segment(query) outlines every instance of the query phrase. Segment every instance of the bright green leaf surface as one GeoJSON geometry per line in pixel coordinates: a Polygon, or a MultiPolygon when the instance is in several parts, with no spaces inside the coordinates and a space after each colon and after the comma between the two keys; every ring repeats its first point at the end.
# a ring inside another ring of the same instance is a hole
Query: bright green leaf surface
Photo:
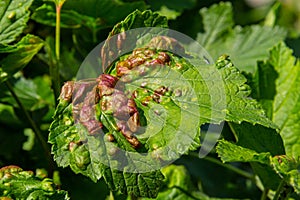
{"type": "MultiPolygon", "coordinates": [[[[43,40],[42,40],[38,37],[31,35],[27,35],[20,40],[17,44],[9,46],[0,46],[0,53],[10,53],[2,59],[0,61],[0,72],[1,74],[5,73],[5,77],[3,77],[3,79],[13,75],[15,73],[24,68],[38,52],[43,46],[44,44],[43,40]]],[[[1,75],[0,77],[0,82],[1,80],[1,75]]]]}
{"type": "Polygon", "coordinates": [[[34,175],[32,171],[24,171],[20,168],[15,166],[8,166],[0,169],[0,197],[8,197],[14,199],[34,199],[57,200],[61,200],[65,199],[65,200],[69,199],[67,192],[62,190],[58,190],[52,180],[48,178],[41,179],[34,175]]]}
{"type": "MultiPolygon", "coordinates": [[[[232,63],[228,57],[224,56],[219,58],[216,64],[221,74],[224,81],[223,86],[225,87],[226,99],[226,109],[221,111],[226,113],[225,121],[234,122],[240,124],[243,120],[252,124],[259,124],[268,127],[277,128],[271,121],[267,119],[264,112],[261,108],[259,104],[254,99],[248,98],[251,91],[250,87],[246,83],[246,79],[240,72],[236,67],[234,67],[232,63]]],[[[222,87],[220,84],[219,87],[222,87]]]]}
{"type": "Polygon", "coordinates": [[[212,56],[215,60],[223,54],[229,54],[233,62],[240,70],[252,73],[256,72],[256,61],[267,57],[269,48],[275,45],[279,41],[285,39],[286,33],[282,28],[276,27],[271,27],[256,25],[243,28],[238,26],[233,27],[233,21],[232,17],[233,13],[231,4],[227,2],[214,5],[207,9],[205,8],[199,11],[203,18],[204,30],[206,32],[198,34],[197,40],[212,56]]]}
{"type": "Polygon", "coordinates": [[[29,20],[29,16],[30,12],[28,10],[31,5],[33,1],[34,0],[2,0],[0,3],[0,44],[7,44],[15,40],[23,31],[26,26],[27,21],[29,20]]]}
{"type": "Polygon", "coordinates": [[[300,156],[300,123],[299,125],[300,117],[300,62],[293,57],[291,51],[282,43],[275,47],[271,52],[270,62],[274,67],[278,74],[278,77],[276,81],[276,94],[274,99],[273,110],[273,120],[280,128],[280,132],[284,142],[287,155],[296,158],[300,156]]]}
{"type": "Polygon", "coordinates": [[[284,43],[280,43],[271,50],[269,59],[259,63],[259,70],[257,75],[259,88],[259,97],[260,101],[269,102],[265,106],[267,110],[270,110],[270,118],[277,124],[280,129],[280,134],[283,139],[287,155],[296,158],[300,156],[300,135],[299,137],[300,127],[299,123],[300,117],[299,113],[300,109],[300,62],[292,55],[292,51],[286,47],[284,43]],[[271,71],[271,74],[267,73],[271,71]]]}
{"type": "Polygon", "coordinates": [[[220,156],[223,162],[258,162],[264,164],[268,164],[269,160],[269,157],[272,155],[269,153],[258,153],[255,151],[237,145],[232,143],[225,140],[221,140],[218,142],[217,151],[218,155],[220,156]]]}

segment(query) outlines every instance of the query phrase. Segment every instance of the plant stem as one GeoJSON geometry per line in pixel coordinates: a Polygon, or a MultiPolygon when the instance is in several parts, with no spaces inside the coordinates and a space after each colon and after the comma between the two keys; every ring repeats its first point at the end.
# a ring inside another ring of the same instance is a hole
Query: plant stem
{"type": "Polygon", "coordinates": [[[49,164],[49,171],[53,171],[54,165],[48,145],[36,124],[31,117],[29,113],[24,106],[15,92],[11,83],[7,80],[5,83],[10,92],[20,108],[25,115],[26,118],[33,130],[38,140],[41,145],[48,160],[49,164]]]}
{"type": "Polygon", "coordinates": [[[240,169],[229,164],[225,164],[218,160],[218,159],[206,156],[206,157],[202,158],[213,163],[217,164],[226,168],[244,177],[249,179],[254,180],[254,176],[252,174],[240,169]]]}
{"type": "Polygon", "coordinates": [[[57,4],[56,7],[56,28],[55,35],[56,33],[55,38],[55,50],[56,58],[59,62],[60,58],[60,25],[61,13],[61,9],[62,5],[61,4],[57,4]]]}
{"type": "Polygon", "coordinates": [[[285,182],[283,179],[278,186],[278,187],[274,196],[273,200],[279,200],[280,196],[280,195],[285,184],[285,182]]]}
{"type": "Polygon", "coordinates": [[[55,39],[55,62],[53,66],[51,67],[54,69],[50,70],[50,74],[52,79],[52,86],[54,91],[55,101],[55,102],[57,106],[57,102],[56,100],[58,99],[60,91],[60,77],[59,73],[60,59],[60,33],[61,15],[61,9],[64,2],[65,1],[58,1],[60,2],[55,2],[56,8],[56,20],[55,39]]]}
{"type": "MultiPolygon", "coordinates": [[[[229,164],[225,164],[218,160],[218,159],[211,157],[207,156],[203,158],[201,159],[203,159],[218,165],[226,168],[238,174],[255,182],[255,179],[253,175],[252,174],[240,169],[229,164]]],[[[200,159],[201,158],[199,158],[197,153],[192,152],[192,153],[189,154],[193,156],[194,157],[196,157],[200,159]]]]}
{"type": "Polygon", "coordinates": [[[267,195],[269,191],[269,189],[264,189],[261,196],[261,200],[266,200],[267,199],[267,195]]]}

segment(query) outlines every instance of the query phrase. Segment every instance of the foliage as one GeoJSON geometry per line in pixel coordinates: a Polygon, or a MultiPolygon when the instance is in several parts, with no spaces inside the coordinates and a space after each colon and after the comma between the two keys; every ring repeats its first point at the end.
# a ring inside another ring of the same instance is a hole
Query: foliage
{"type": "MultiPolygon", "coordinates": [[[[300,67],[295,46],[299,31],[295,26],[285,23],[293,18],[283,16],[291,7],[277,1],[266,7],[267,11],[259,22],[249,18],[249,13],[243,14],[249,23],[239,21],[241,15],[234,12],[237,8],[247,7],[244,1],[222,2],[215,4],[211,2],[183,1],[144,1],[140,0],[98,1],[38,1],[11,0],[0,2],[0,167],[0,199],[70,199],[135,199],[259,199],[299,199],[300,191],[300,139],[299,135],[300,105],[300,67]],[[200,63],[198,55],[190,51],[196,48],[195,43],[181,46],[175,41],[162,36],[154,38],[148,43],[139,46],[110,62],[115,52],[101,52],[103,74],[97,74],[98,78],[92,81],[76,81],[76,74],[82,62],[94,46],[106,39],[103,49],[123,45],[122,37],[129,36],[122,32],[140,27],[175,28],[190,35],[208,51],[214,63],[200,63]],[[216,138],[214,129],[220,129],[221,135],[216,145],[205,158],[200,159],[197,152],[209,143],[213,148],[216,138]],[[53,180],[38,172],[42,168],[52,176],[53,180]],[[133,163],[145,171],[136,171],[127,163],[133,163]],[[18,165],[25,169],[38,169],[36,174],[12,165],[18,165]],[[168,46],[161,49],[160,41],[167,41],[168,46]],[[180,49],[179,55],[174,53],[174,48],[180,49]],[[118,39],[114,44],[114,37],[119,34],[118,39]],[[184,30],[188,22],[190,27],[184,30]]],[[[252,8],[253,13],[260,8],[252,8]]]]}
{"type": "Polygon", "coordinates": [[[1,183],[0,192],[1,197],[7,197],[7,199],[19,199],[23,198],[30,199],[69,199],[67,192],[61,190],[57,190],[55,185],[51,179],[47,178],[42,178],[43,174],[34,175],[32,171],[24,171],[20,168],[15,166],[7,166],[0,169],[1,174],[0,179],[1,183]]]}

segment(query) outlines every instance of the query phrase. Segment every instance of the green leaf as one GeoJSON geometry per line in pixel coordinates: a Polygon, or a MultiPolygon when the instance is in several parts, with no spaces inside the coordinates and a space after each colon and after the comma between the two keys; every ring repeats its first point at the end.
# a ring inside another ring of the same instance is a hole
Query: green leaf
{"type": "Polygon", "coordinates": [[[34,146],[35,138],[35,134],[32,129],[26,128],[28,129],[24,129],[24,135],[28,137],[27,141],[23,143],[22,149],[26,151],[28,151],[32,150],[33,146],[34,146]]]}
{"type": "MultiPolygon", "coordinates": [[[[231,4],[228,2],[225,3],[221,2],[223,3],[213,5],[209,8],[204,8],[200,10],[200,12],[201,16],[202,14],[205,33],[199,33],[197,39],[197,40],[200,44],[204,46],[204,48],[210,52],[213,48],[214,45],[219,45],[213,43],[218,43],[218,39],[220,44],[224,42],[226,34],[228,34],[232,28],[234,24],[233,19],[233,13],[231,4]]],[[[216,53],[213,54],[214,57],[218,57],[225,53],[229,53],[228,52],[224,52],[216,56],[216,53]]]]}
{"type": "Polygon", "coordinates": [[[300,91],[297,89],[300,88],[300,62],[293,57],[291,52],[282,42],[272,50],[270,60],[278,74],[278,78],[276,80],[276,94],[274,98],[273,111],[273,120],[280,128],[280,133],[284,141],[286,151],[287,155],[296,158],[300,156],[300,138],[299,134],[300,128],[299,123],[300,117],[299,113],[300,109],[300,91]]]}
{"type": "MultiPolygon", "coordinates": [[[[240,124],[229,123],[231,129],[235,136],[238,145],[244,148],[247,148],[260,153],[266,152],[272,156],[285,154],[283,142],[281,136],[277,133],[275,129],[265,127],[257,124],[253,125],[248,123],[244,123],[240,124]]],[[[257,163],[250,163],[255,173],[259,176],[265,187],[271,188],[275,190],[277,187],[277,185],[280,181],[279,177],[276,174],[271,167],[262,165],[257,163]]]]}
{"type": "Polygon", "coordinates": [[[65,199],[65,200],[69,199],[67,192],[62,190],[58,190],[55,185],[51,179],[47,178],[42,179],[34,175],[32,171],[24,171],[20,168],[16,166],[8,166],[0,169],[0,197],[6,197],[14,199],[44,199],[48,200],[61,199],[65,199]]]}
{"type": "MultiPolygon", "coordinates": [[[[189,200],[194,199],[198,199],[198,197],[205,197],[205,195],[196,190],[196,189],[193,185],[189,175],[189,173],[184,166],[182,166],[170,165],[162,169],[162,172],[166,178],[164,182],[164,185],[159,194],[156,198],[158,200],[181,200],[185,199],[189,200]]],[[[147,198],[143,198],[144,200],[149,199],[147,198]]]]}
{"type": "Polygon", "coordinates": [[[247,123],[244,122],[240,124],[229,123],[230,127],[234,133],[238,145],[251,149],[257,152],[270,152],[272,156],[285,154],[284,144],[280,135],[275,129],[265,127],[258,124],[254,125],[247,123]]]}
{"type": "Polygon", "coordinates": [[[192,9],[196,4],[196,1],[194,0],[188,0],[184,1],[178,0],[168,0],[162,1],[156,0],[152,0],[148,2],[147,3],[151,5],[151,10],[157,11],[160,15],[165,16],[170,20],[174,20],[179,16],[181,15],[184,10],[192,9]]]}
{"type": "MultiPolygon", "coordinates": [[[[108,25],[103,22],[103,21],[96,18],[90,17],[91,16],[81,14],[73,10],[69,10],[63,9],[61,11],[61,24],[60,24],[62,28],[80,28],[84,26],[88,27],[92,30],[94,29],[98,30],[102,28],[108,27],[108,25]]],[[[56,26],[56,13],[55,6],[52,4],[43,4],[43,5],[35,10],[31,17],[34,20],[39,23],[44,24],[50,26],[56,26]]]]}
{"type": "Polygon", "coordinates": [[[161,8],[165,6],[166,7],[169,9],[171,9],[179,12],[183,12],[183,10],[187,9],[191,9],[195,6],[196,2],[196,0],[188,0],[184,1],[178,0],[167,0],[163,1],[157,0],[152,0],[148,2],[147,3],[151,5],[151,9],[153,9],[157,11],[161,9],[161,8]]]}
{"type": "Polygon", "coordinates": [[[217,148],[217,152],[223,162],[258,162],[263,164],[267,164],[269,163],[269,159],[271,156],[270,152],[258,153],[253,150],[239,146],[223,139],[218,142],[217,148]]]}
{"type": "Polygon", "coordinates": [[[143,27],[158,27],[167,28],[168,26],[167,18],[159,15],[159,14],[150,10],[148,10],[141,12],[140,10],[136,10],[130,14],[122,21],[116,24],[110,33],[109,37],[123,32],[131,29],[143,27]]]}
{"type": "Polygon", "coordinates": [[[26,26],[26,24],[29,19],[29,13],[30,15],[29,8],[34,0],[29,0],[25,1],[21,0],[5,0],[0,2],[0,44],[7,44],[15,40],[23,31],[26,26]]]}
{"type": "Polygon", "coordinates": [[[14,112],[13,107],[8,105],[2,104],[0,104],[0,123],[6,124],[8,126],[20,126],[21,124],[14,112]]]}
{"type": "Polygon", "coordinates": [[[142,10],[146,9],[146,4],[142,1],[137,1],[129,2],[119,1],[103,0],[99,1],[95,0],[69,0],[64,3],[63,9],[69,10],[73,10],[83,15],[92,17],[96,19],[96,21],[100,22],[104,22],[106,26],[112,26],[119,21],[123,19],[129,14],[135,10],[138,9],[142,10]]]}
{"type": "MultiPolygon", "coordinates": [[[[230,122],[234,122],[239,124],[244,121],[254,125],[258,124],[262,125],[266,127],[277,128],[277,126],[273,123],[265,116],[265,112],[258,103],[257,101],[248,97],[250,95],[251,91],[250,87],[246,83],[247,80],[236,67],[234,67],[231,61],[228,56],[222,56],[216,61],[216,66],[218,67],[224,81],[224,83],[220,83],[216,89],[221,87],[225,87],[226,99],[226,109],[220,111],[226,113],[225,120],[230,122]]],[[[212,85],[217,84],[213,80],[212,85]]]]}
{"type": "MultiPolygon", "coordinates": [[[[245,84],[246,79],[233,65],[227,56],[221,56],[215,65],[193,65],[187,60],[167,51],[151,49],[147,46],[141,49],[137,49],[120,57],[106,69],[106,74],[102,74],[94,81],[67,82],[62,90],[59,104],[54,115],[54,120],[50,127],[49,141],[52,145],[52,151],[55,159],[59,166],[70,166],[75,173],[81,173],[95,181],[103,177],[112,190],[119,190],[123,193],[132,195],[136,197],[156,197],[162,181],[163,177],[159,169],[166,163],[172,161],[190,150],[194,150],[200,146],[199,138],[201,125],[207,123],[220,123],[225,120],[235,122],[247,121],[252,124],[260,124],[267,127],[276,127],[266,116],[255,100],[249,98],[250,88],[245,84]],[[143,61],[144,65],[131,66],[127,73],[119,75],[121,66],[132,65],[135,60],[143,61]],[[124,117],[122,113],[124,109],[129,110],[133,109],[130,118],[124,117]],[[156,62],[163,62],[165,66],[150,64],[156,62]],[[108,85],[115,85],[117,80],[121,87],[108,85]],[[78,97],[74,91],[80,91],[78,97]],[[130,107],[126,108],[120,107],[121,105],[130,107]]],[[[149,11],[135,11],[124,20],[116,25],[111,32],[109,37],[133,28],[152,26],[167,27],[167,19],[149,11]]],[[[190,60],[195,63],[201,63],[198,59],[190,60]]],[[[169,45],[176,45],[171,39],[169,45]]]]}
{"type": "Polygon", "coordinates": [[[287,156],[283,156],[276,156],[272,158],[271,159],[271,164],[276,172],[291,186],[294,188],[295,191],[299,196],[300,192],[300,171],[299,173],[300,165],[300,159],[296,160],[287,156]]]}
{"type": "MultiPolygon", "coordinates": [[[[116,120],[109,109],[104,109],[102,105],[106,105],[109,100],[109,96],[105,96],[96,105],[95,117],[100,120],[104,127],[103,132],[95,135],[88,132],[82,124],[75,124],[73,116],[74,114],[73,105],[65,100],[62,95],[54,117],[54,121],[50,128],[49,142],[53,144],[52,151],[59,166],[70,166],[74,172],[83,174],[95,181],[103,176],[110,188],[114,190],[119,188],[122,192],[139,196],[155,197],[162,178],[159,171],[155,171],[147,173],[132,173],[125,172],[131,168],[125,168],[123,173],[112,168],[122,164],[115,161],[114,156],[121,156],[128,163],[136,162],[140,159],[140,155],[130,156],[116,153],[116,146],[106,140],[107,134],[112,134],[118,147],[130,152],[145,151],[150,153],[150,158],[145,158],[149,163],[154,158],[154,167],[156,160],[168,161],[192,149],[199,147],[199,128],[201,124],[208,123],[212,120],[219,122],[226,120],[238,121],[243,120],[268,126],[274,126],[263,114],[256,101],[247,98],[249,92],[245,86],[245,78],[241,75],[227,58],[221,58],[217,64],[223,79],[216,79],[212,78],[217,70],[215,66],[207,66],[200,68],[202,70],[201,77],[196,67],[168,52],[171,59],[170,66],[155,68],[140,79],[133,79],[129,83],[125,82],[125,93],[133,94],[135,90],[137,94],[135,101],[138,108],[144,116],[147,124],[146,130],[136,136],[142,146],[141,150],[133,148],[117,127],[116,120]],[[216,109],[211,111],[211,100],[204,97],[212,91],[216,91],[225,85],[226,98],[229,99],[227,108],[230,115],[226,116],[223,112],[221,105],[217,105],[216,109]],[[162,85],[173,91],[179,91],[164,95],[159,104],[153,100],[149,100],[149,106],[144,106],[144,99],[153,94],[162,85]],[[141,89],[140,85],[147,80],[146,87],[141,89]],[[149,177],[156,177],[156,179],[148,182],[149,177]],[[145,185],[152,190],[145,190],[145,185]],[[136,176],[143,177],[143,179],[137,179],[136,176]],[[241,111],[246,106],[247,110],[241,111]],[[108,163],[103,165],[103,160],[108,163]],[[178,70],[178,65],[182,67],[178,70]],[[168,147],[165,151],[164,147],[168,147]],[[136,187],[128,187],[133,185],[136,187]]],[[[95,88],[87,94],[84,98],[95,98],[95,88]]],[[[111,75],[117,75],[113,65],[112,70],[108,69],[111,75]]],[[[128,54],[120,58],[123,62],[127,59],[128,54]]],[[[145,169],[149,169],[148,165],[140,164],[145,169]]],[[[83,102],[90,102],[94,100],[87,99],[83,102]]],[[[94,83],[88,87],[100,84],[94,83]]],[[[133,75],[137,72],[133,70],[133,75]]]]}
{"type": "Polygon", "coordinates": [[[166,16],[168,20],[174,20],[179,16],[180,16],[181,13],[177,11],[167,8],[169,7],[164,6],[163,5],[159,11],[157,11],[160,15],[165,16],[166,16]]]}
{"type": "Polygon", "coordinates": [[[49,142],[53,144],[52,149],[54,154],[54,158],[59,165],[64,167],[70,165],[72,169],[75,173],[81,173],[95,181],[103,176],[111,190],[119,190],[126,194],[130,194],[136,196],[143,196],[156,197],[162,178],[162,174],[158,171],[146,173],[131,173],[111,169],[103,163],[103,158],[108,161],[112,158],[108,155],[111,150],[113,154],[114,147],[110,147],[110,149],[106,150],[106,145],[103,136],[100,135],[96,137],[90,135],[83,126],[79,127],[73,126],[72,105],[73,104],[67,105],[66,102],[61,101],[56,111],[54,118],[55,119],[50,128],[49,142]],[[79,142],[83,140],[89,141],[88,145],[83,145],[79,142]]]}
{"type": "Polygon", "coordinates": [[[24,37],[16,44],[8,46],[0,46],[0,53],[7,53],[8,55],[4,57],[0,60],[0,72],[2,81],[6,79],[25,67],[32,59],[44,45],[44,42],[39,37],[31,35],[30,36],[29,34],[24,37]]]}
{"type": "MultiPolygon", "coordinates": [[[[202,192],[201,192],[194,186],[189,173],[186,168],[182,165],[170,165],[164,168],[163,167],[162,172],[166,178],[163,184],[163,186],[160,192],[156,198],[156,200],[193,200],[197,199],[206,200],[221,200],[221,199],[225,200],[228,198],[213,198],[208,196],[202,192]]],[[[148,198],[142,198],[142,200],[151,200],[148,198]]]]}
{"type": "Polygon", "coordinates": [[[263,62],[258,63],[259,70],[256,75],[257,79],[257,85],[265,85],[258,89],[259,92],[258,99],[263,102],[269,102],[265,107],[270,112],[270,117],[273,121],[280,129],[280,134],[283,139],[286,152],[287,155],[296,158],[300,156],[300,139],[299,135],[300,127],[298,122],[300,119],[299,110],[300,112],[300,93],[298,88],[300,87],[300,62],[292,55],[292,51],[284,43],[280,43],[271,50],[269,58],[263,62]]]}
{"type": "MultiPolygon", "coordinates": [[[[283,180],[292,187],[293,187],[296,193],[300,194],[300,175],[299,169],[300,167],[299,160],[296,160],[285,155],[272,156],[269,152],[265,152],[259,153],[255,151],[240,146],[232,143],[225,140],[220,140],[217,146],[217,153],[221,158],[223,162],[254,162],[263,164],[264,168],[268,166],[276,172],[279,176],[283,180]]],[[[279,182],[273,179],[273,183],[278,186],[279,182]]]]}
{"type": "MultiPolygon", "coordinates": [[[[46,107],[53,107],[53,98],[54,100],[53,94],[50,87],[51,83],[50,77],[46,76],[40,76],[42,77],[37,77],[33,80],[29,79],[25,79],[24,77],[20,77],[14,84],[13,87],[15,92],[25,108],[31,111],[37,110],[46,107]]],[[[8,94],[0,100],[3,102],[5,102],[15,107],[19,107],[17,103],[13,97],[9,94],[8,94]]]]}
{"type": "Polygon", "coordinates": [[[253,73],[256,71],[256,61],[258,60],[265,59],[268,55],[268,50],[279,41],[284,39],[286,35],[286,31],[278,27],[271,27],[256,25],[248,26],[243,28],[238,26],[233,27],[234,23],[232,17],[233,13],[231,4],[227,2],[214,5],[207,9],[205,7],[199,11],[203,18],[204,29],[204,33],[199,33],[196,40],[207,50],[214,59],[216,59],[221,55],[226,53],[230,56],[233,62],[237,65],[239,69],[246,72],[253,73]]]}

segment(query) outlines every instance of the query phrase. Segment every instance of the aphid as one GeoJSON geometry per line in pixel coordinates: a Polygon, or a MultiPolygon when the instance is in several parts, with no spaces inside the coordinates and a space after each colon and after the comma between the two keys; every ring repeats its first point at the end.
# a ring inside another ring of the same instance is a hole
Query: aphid
{"type": "Polygon", "coordinates": [[[148,105],[152,99],[152,97],[151,96],[147,96],[141,101],[142,105],[147,106],[148,106],[148,105]]]}
{"type": "Polygon", "coordinates": [[[133,99],[128,99],[127,104],[129,115],[133,115],[138,112],[135,102],[133,99]]]}
{"type": "Polygon", "coordinates": [[[109,100],[109,98],[103,98],[100,102],[100,106],[102,111],[103,111],[107,114],[112,114],[113,112],[113,108],[112,101],[109,100]]]}
{"type": "Polygon", "coordinates": [[[98,84],[99,86],[106,85],[108,87],[114,87],[116,84],[118,80],[119,79],[115,77],[107,74],[103,74],[101,75],[97,78],[98,84]]]}
{"type": "Polygon", "coordinates": [[[114,142],[115,140],[114,136],[111,134],[107,134],[107,140],[110,142],[114,142]]]}
{"type": "Polygon", "coordinates": [[[72,152],[79,146],[83,145],[83,142],[81,141],[75,142],[73,141],[69,143],[69,151],[72,152]]]}
{"type": "Polygon", "coordinates": [[[128,69],[131,69],[142,64],[146,61],[145,58],[141,57],[135,57],[133,58],[129,60],[128,60],[130,68],[128,69]]]}
{"type": "Polygon", "coordinates": [[[152,60],[147,64],[151,66],[160,65],[164,64],[165,63],[161,60],[157,58],[157,59],[152,60]]]}
{"type": "Polygon", "coordinates": [[[117,74],[118,77],[122,77],[124,74],[128,74],[130,72],[130,68],[129,70],[130,66],[129,63],[126,61],[121,61],[117,64],[116,68],[117,74]]]}
{"type": "Polygon", "coordinates": [[[118,132],[119,131],[124,131],[126,128],[126,122],[122,121],[117,121],[118,132]]]}
{"type": "Polygon", "coordinates": [[[67,82],[66,82],[63,86],[61,90],[60,97],[62,99],[68,102],[69,102],[73,99],[72,98],[74,87],[74,83],[73,81],[69,81],[67,82]]]}
{"type": "Polygon", "coordinates": [[[164,95],[168,90],[168,88],[164,86],[162,86],[160,87],[154,91],[156,93],[160,95],[164,95]]]}
{"type": "Polygon", "coordinates": [[[137,98],[138,96],[138,91],[136,90],[134,90],[132,94],[132,98],[137,98]]]}
{"type": "Polygon", "coordinates": [[[163,63],[169,62],[170,60],[170,58],[168,54],[164,52],[159,52],[158,59],[161,59],[159,60],[163,61],[163,63]]]}
{"type": "Polygon", "coordinates": [[[131,137],[133,138],[127,138],[127,141],[135,148],[139,148],[141,145],[140,141],[135,137],[131,137]]]}
{"type": "Polygon", "coordinates": [[[107,96],[112,94],[114,90],[113,89],[115,86],[118,80],[119,79],[115,77],[107,74],[102,74],[97,78],[98,84],[97,90],[99,93],[99,97],[102,98],[103,96],[107,96]]]}
{"type": "Polygon", "coordinates": [[[177,70],[182,70],[183,68],[182,64],[176,63],[175,65],[177,70]]]}
{"type": "Polygon", "coordinates": [[[135,113],[128,119],[127,124],[127,125],[132,132],[136,132],[138,130],[139,124],[139,116],[137,112],[135,113]]]}
{"type": "Polygon", "coordinates": [[[153,93],[155,94],[151,95],[152,99],[157,103],[160,103],[161,101],[161,95],[157,93],[153,93]]]}

